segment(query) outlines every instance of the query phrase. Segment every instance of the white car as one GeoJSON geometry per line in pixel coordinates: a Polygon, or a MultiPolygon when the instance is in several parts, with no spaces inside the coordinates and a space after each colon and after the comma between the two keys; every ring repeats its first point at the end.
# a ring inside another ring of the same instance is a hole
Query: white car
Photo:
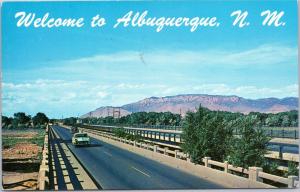
{"type": "Polygon", "coordinates": [[[90,139],[87,133],[75,133],[72,138],[72,144],[76,146],[85,146],[90,144],[90,139]]]}

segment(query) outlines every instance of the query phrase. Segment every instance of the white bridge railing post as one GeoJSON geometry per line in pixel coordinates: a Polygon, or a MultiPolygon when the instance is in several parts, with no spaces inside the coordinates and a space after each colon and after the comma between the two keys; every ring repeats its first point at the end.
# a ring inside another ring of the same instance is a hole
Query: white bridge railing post
{"type": "Polygon", "coordinates": [[[229,169],[228,168],[228,161],[224,161],[224,172],[227,173],[228,173],[229,169]]]}
{"type": "Polygon", "coordinates": [[[179,150],[175,150],[175,158],[179,158],[178,151],[179,153],[179,150]]]}
{"type": "Polygon", "coordinates": [[[204,160],[205,167],[211,167],[211,166],[208,161],[211,160],[211,157],[205,157],[203,158],[204,160]]]}
{"type": "Polygon", "coordinates": [[[167,155],[169,154],[167,152],[168,148],[169,147],[165,147],[164,150],[164,154],[167,155]]]}
{"type": "Polygon", "coordinates": [[[294,188],[295,186],[295,182],[298,177],[296,176],[288,176],[288,188],[294,188]]]}
{"type": "Polygon", "coordinates": [[[262,182],[262,179],[258,176],[260,175],[258,175],[261,170],[262,173],[263,169],[260,167],[249,167],[249,179],[253,181],[257,181],[262,182]]]}

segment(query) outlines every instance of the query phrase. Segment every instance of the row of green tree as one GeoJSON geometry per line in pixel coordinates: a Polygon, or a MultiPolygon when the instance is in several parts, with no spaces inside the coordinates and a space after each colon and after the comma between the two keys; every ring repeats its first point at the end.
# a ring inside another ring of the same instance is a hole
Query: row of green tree
{"type": "Polygon", "coordinates": [[[23,112],[17,112],[19,113],[14,113],[13,117],[2,116],[2,128],[44,128],[47,123],[49,122],[49,118],[43,113],[39,112],[34,116],[32,117],[23,112]]]}
{"type": "MultiPolygon", "coordinates": [[[[190,112],[187,113],[183,126],[183,136],[182,134],[183,141],[182,148],[190,157],[193,162],[200,163],[202,158],[206,157],[210,157],[214,160],[219,161],[227,161],[231,164],[242,167],[247,168],[251,166],[263,167],[264,171],[275,172],[274,164],[271,166],[264,156],[267,151],[267,145],[270,139],[264,134],[263,129],[259,129],[262,125],[262,121],[260,114],[254,113],[247,115],[241,115],[236,118],[232,116],[228,119],[228,113],[221,113],[217,111],[211,111],[200,106],[196,113],[190,112]],[[239,129],[239,136],[234,135],[234,130],[239,129]]],[[[288,174],[297,174],[298,170],[294,168],[293,172],[289,172],[288,174]]]]}
{"type": "MultiPolygon", "coordinates": [[[[179,114],[175,114],[168,112],[159,112],[161,113],[153,112],[138,112],[119,118],[113,118],[112,116],[95,118],[97,117],[90,117],[82,119],[82,123],[95,124],[124,124],[131,125],[135,124],[154,125],[163,125],[178,126],[183,124],[184,120],[179,114]]],[[[237,119],[243,117],[251,116],[252,117],[255,115],[261,126],[274,127],[298,127],[298,111],[294,110],[293,111],[277,113],[278,114],[266,113],[252,112],[247,115],[240,113],[236,113],[221,111],[218,112],[218,114],[228,121],[237,119]]],[[[72,117],[74,118],[69,118],[64,120],[68,123],[76,122],[76,118],[72,117]]]]}
{"type": "Polygon", "coordinates": [[[102,117],[96,118],[95,117],[82,119],[82,123],[97,124],[114,124],[139,125],[143,124],[144,125],[162,125],[179,126],[182,121],[182,117],[178,114],[174,114],[170,112],[159,112],[161,113],[153,112],[136,112],[138,113],[133,113],[129,115],[121,117],[122,118],[114,118],[110,116],[106,117],[102,117]]]}
{"type": "Polygon", "coordinates": [[[294,110],[292,110],[292,111],[276,113],[277,114],[267,113],[252,112],[248,115],[254,116],[253,115],[257,116],[257,117],[261,123],[265,126],[274,127],[298,127],[298,111],[294,110]]]}

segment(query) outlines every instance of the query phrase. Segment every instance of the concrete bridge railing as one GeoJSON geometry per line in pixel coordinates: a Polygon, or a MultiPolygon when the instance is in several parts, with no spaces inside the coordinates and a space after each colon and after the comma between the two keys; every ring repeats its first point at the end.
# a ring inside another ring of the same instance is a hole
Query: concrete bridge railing
{"type": "MultiPolygon", "coordinates": [[[[298,178],[297,176],[290,176],[287,178],[282,177],[263,172],[263,169],[259,167],[250,167],[247,169],[240,167],[236,167],[232,165],[227,162],[220,162],[212,160],[209,156],[202,159],[202,160],[204,167],[224,172],[227,174],[238,176],[245,178],[246,177],[249,181],[254,182],[263,183],[263,179],[264,179],[279,183],[286,185],[288,188],[292,188],[296,187],[296,183],[298,178]],[[239,176],[243,174],[245,176],[239,176]]],[[[170,149],[167,147],[162,147],[159,145],[146,142],[139,142],[117,137],[111,134],[107,134],[107,133],[95,130],[90,129],[80,128],[86,132],[101,136],[106,138],[136,147],[141,148],[165,155],[186,161],[193,164],[190,159],[188,155],[177,149],[170,149]]],[[[197,165],[198,166],[203,166],[203,165],[197,165]]]]}
{"type": "Polygon", "coordinates": [[[47,125],[45,132],[44,143],[42,153],[42,159],[39,170],[38,179],[38,190],[47,190],[49,187],[49,163],[48,165],[49,159],[49,126],[47,125]]]}
{"type": "Polygon", "coordinates": [[[296,176],[288,176],[288,178],[286,178],[274,175],[265,172],[264,173],[262,168],[260,167],[249,167],[249,169],[245,169],[241,167],[235,167],[226,161],[222,163],[223,162],[214,161],[209,157],[204,157],[203,160],[202,160],[206,167],[211,167],[212,165],[221,168],[223,168],[225,173],[230,173],[230,171],[233,171],[241,173],[248,175],[248,179],[253,181],[262,182],[264,178],[265,179],[279,183],[284,184],[288,186],[288,188],[292,188],[296,187],[295,182],[298,177],[296,176]]]}

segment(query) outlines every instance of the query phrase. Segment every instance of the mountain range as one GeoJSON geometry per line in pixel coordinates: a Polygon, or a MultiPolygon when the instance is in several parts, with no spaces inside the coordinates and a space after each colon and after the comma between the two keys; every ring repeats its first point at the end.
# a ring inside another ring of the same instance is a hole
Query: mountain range
{"type": "Polygon", "coordinates": [[[236,96],[209,95],[203,94],[185,94],[183,95],[170,96],[162,97],[152,97],[148,98],[132,103],[117,107],[109,106],[100,107],[93,111],[87,113],[81,116],[82,118],[89,117],[98,117],[115,116],[113,117],[125,116],[134,112],[170,112],[180,114],[184,116],[187,111],[195,111],[198,106],[200,105],[207,108],[211,110],[227,111],[234,112],[240,112],[246,114],[251,112],[272,113],[276,113],[288,111],[293,110],[298,110],[298,97],[288,97],[280,99],[278,98],[248,99],[242,97],[236,96]]]}

